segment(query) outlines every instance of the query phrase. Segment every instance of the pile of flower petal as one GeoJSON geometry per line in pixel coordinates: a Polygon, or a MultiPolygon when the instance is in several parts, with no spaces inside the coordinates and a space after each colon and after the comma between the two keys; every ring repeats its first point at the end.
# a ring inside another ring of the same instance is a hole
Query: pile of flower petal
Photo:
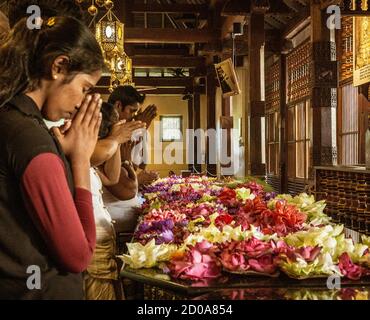
{"type": "Polygon", "coordinates": [[[344,226],[333,224],[330,218],[324,213],[325,201],[315,201],[314,197],[304,193],[294,197],[287,195],[277,195],[264,182],[250,178],[239,180],[232,179],[220,181],[213,178],[201,177],[172,177],[160,180],[145,188],[144,193],[146,200],[142,207],[142,215],[127,255],[121,256],[122,260],[133,269],[160,267],[174,278],[195,281],[199,281],[221,277],[224,273],[255,274],[274,276],[281,272],[295,279],[303,279],[336,275],[354,280],[370,275],[370,239],[364,236],[361,243],[354,243],[352,239],[345,237],[344,226]]]}
{"type": "Polygon", "coordinates": [[[220,246],[220,253],[219,258],[225,270],[233,272],[244,273],[251,271],[263,274],[271,275],[277,273],[277,265],[274,261],[276,257],[275,247],[273,241],[265,242],[252,237],[250,240],[238,241],[240,242],[235,241],[221,245],[220,246]]]}
{"type": "Polygon", "coordinates": [[[171,260],[168,264],[168,269],[171,274],[174,278],[193,280],[203,280],[215,278],[219,277],[221,274],[221,265],[214,252],[215,248],[213,245],[205,241],[196,244],[193,248],[192,246],[185,252],[181,255],[173,256],[171,260]]]}

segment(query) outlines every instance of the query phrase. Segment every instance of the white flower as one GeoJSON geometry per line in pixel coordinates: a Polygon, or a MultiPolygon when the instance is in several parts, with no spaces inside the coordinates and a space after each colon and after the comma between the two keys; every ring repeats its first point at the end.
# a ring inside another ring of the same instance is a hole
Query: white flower
{"type": "Polygon", "coordinates": [[[140,243],[127,243],[128,253],[121,256],[118,256],[124,263],[129,265],[132,269],[148,268],[152,268],[156,266],[160,262],[169,261],[173,253],[177,250],[177,246],[173,245],[164,244],[156,245],[154,239],[153,239],[145,245],[143,245],[140,243]]]}

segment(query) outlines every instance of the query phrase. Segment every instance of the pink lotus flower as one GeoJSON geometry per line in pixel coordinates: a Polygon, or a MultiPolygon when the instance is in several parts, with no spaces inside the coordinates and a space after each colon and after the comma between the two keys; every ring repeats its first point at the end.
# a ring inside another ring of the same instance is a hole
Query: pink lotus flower
{"type": "Polygon", "coordinates": [[[321,248],[318,246],[314,247],[304,247],[297,250],[297,253],[304,259],[308,262],[313,262],[321,252],[321,248]]]}
{"type": "Polygon", "coordinates": [[[273,249],[276,254],[286,253],[291,250],[292,250],[293,247],[289,246],[284,240],[280,240],[276,242],[277,243],[273,242],[271,244],[273,249]]]}
{"type": "Polygon", "coordinates": [[[271,242],[264,242],[255,238],[250,239],[252,240],[244,241],[240,242],[237,248],[243,251],[247,257],[252,258],[257,258],[264,255],[268,253],[272,253],[272,247],[271,242]]]}
{"type": "Polygon", "coordinates": [[[248,264],[246,264],[246,261],[243,254],[241,253],[231,253],[228,251],[223,251],[221,254],[220,258],[221,262],[225,269],[227,269],[233,271],[241,270],[244,271],[248,270],[250,268],[248,264]]]}
{"type": "Polygon", "coordinates": [[[307,262],[312,262],[317,258],[321,251],[321,247],[318,246],[314,247],[309,246],[305,247],[298,248],[292,247],[289,246],[283,250],[279,250],[283,255],[284,256],[288,257],[291,261],[297,261],[298,258],[305,260],[307,262]]]}
{"type": "Polygon", "coordinates": [[[362,276],[370,274],[368,270],[358,265],[353,263],[348,253],[343,253],[339,258],[339,263],[338,265],[340,270],[343,275],[352,280],[359,280],[362,276]]]}
{"type": "Polygon", "coordinates": [[[256,259],[249,259],[248,263],[250,264],[251,269],[257,272],[271,274],[275,273],[277,268],[276,264],[274,263],[274,259],[272,255],[268,254],[270,255],[265,255],[260,257],[256,259]]]}
{"type": "Polygon", "coordinates": [[[218,260],[213,251],[213,245],[205,241],[201,242],[203,243],[198,243],[195,247],[191,248],[184,256],[175,258],[167,265],[170,271],[172,276],[176,278],[194,280],[201,280],[215,278],[219,277],[221,274],[221,269],[220,264],[218,260]]]}
{"type": "Polygon", "coordinates": [[[231,271],[235,271],[244,272],[248,270],[267,274],[271,274],[275,273],[277,269],[277,265],[275,262],[275,256],[273,242],[264,242],[252,237],[250,240],[238,242],[234,241],[220,246],[221,251],[220,256],[220,260],[224,268],[231,271]]]}

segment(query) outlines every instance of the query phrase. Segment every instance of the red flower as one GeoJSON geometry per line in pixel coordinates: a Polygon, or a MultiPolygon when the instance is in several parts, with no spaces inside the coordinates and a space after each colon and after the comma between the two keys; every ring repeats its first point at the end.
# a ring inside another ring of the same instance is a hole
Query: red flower
{"type": "Polygon", "coordinates": [[[267,206],[265,202],[259,197],[254,198],[256,199],[251,200],[247,200],[245,204],[239,209],[235,218],[237,225],[241,225],[244,231],[249,229],[251,224],[255,226],[260,226],[259,222],[261,213],[267,210],[267,206]]]}
{"type": "Polygon", "coordinates": [[[220,215],[216,218],[215,223],[217,227],[222,228],[223,226],[228,225],[233,221],[233,217],[231,215],[227,214],[224,214],[220,215]]]}
{"type": "Polygon", "coordinates": [[[223,204],[229,207],[233,207],[237,206],[238,202],[236,198],[236,194],[235,190],[227,188],[224,188],[223,190],[218,197],[218,200],[223,204]]]}
{"type": "Polygon", "coordinates": [[[358,265],[353,263],[348,253],[343,253],[339,258],[339,263],[338,265],[340,270],[343,275],[352,280],[358,280],[364,275],[370,274],[368,270],[358,265]]]}
{"type": "Polygon", "coordinates": [[[307,215],[299,211],[296,207],[292,205],[288,205],[285,201],[278,201],[274,211],[267,209],[260,214],[259,219],[259,225],[261,226],[264,233],[269,234],[276,233],[280,236],[284,236],[289,233],[297,231],[301,229],[302,225],[307,219],[307,215]]]}

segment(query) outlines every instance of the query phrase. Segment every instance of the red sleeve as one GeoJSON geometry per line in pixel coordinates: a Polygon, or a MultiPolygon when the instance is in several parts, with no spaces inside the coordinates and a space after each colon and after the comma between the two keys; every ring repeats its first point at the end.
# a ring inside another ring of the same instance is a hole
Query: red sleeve
{"type": "Polygon", "coordinates": [[[25,171],[22,178],[22,186],[25,198],[27,209],[50,250],[50,254],[65,271],[76,273],[85,271],[90,262],[95,248],[96,240],[96,230],[93,212],[92,197],[91,192],[77,187],[74,200],[68,186],[63,162],[57,155],[50,153],[44,153],[37,156],[30,162],[25,171]]]}

